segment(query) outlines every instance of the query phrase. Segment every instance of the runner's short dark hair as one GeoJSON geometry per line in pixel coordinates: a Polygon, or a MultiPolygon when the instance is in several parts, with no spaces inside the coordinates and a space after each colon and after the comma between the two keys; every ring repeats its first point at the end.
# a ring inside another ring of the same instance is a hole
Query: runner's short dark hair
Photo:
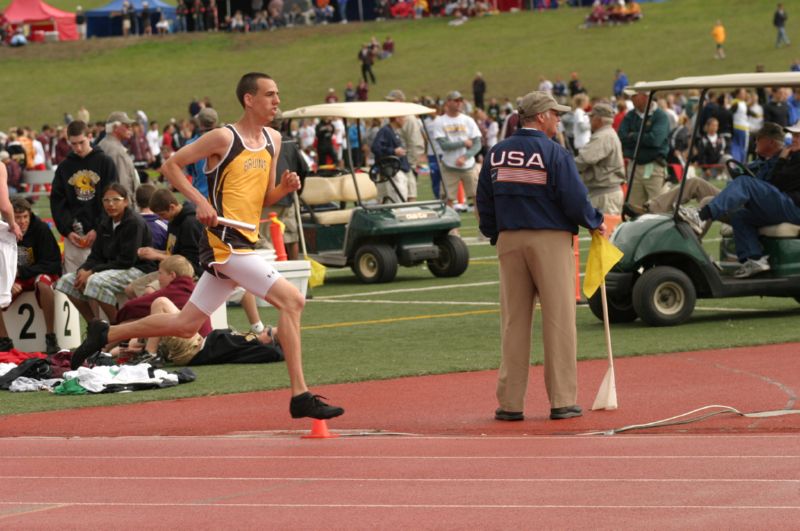
{"type": "Polygon", "coordinates": [[[257,83],[259,79],[273,79],[267,74],[256,72],[251,72],[246,74],[242,77],[237,85],[236,94],[238,100],[244,109],[244,98],[245,94],[255,94],[257,91],[257,83]]]}

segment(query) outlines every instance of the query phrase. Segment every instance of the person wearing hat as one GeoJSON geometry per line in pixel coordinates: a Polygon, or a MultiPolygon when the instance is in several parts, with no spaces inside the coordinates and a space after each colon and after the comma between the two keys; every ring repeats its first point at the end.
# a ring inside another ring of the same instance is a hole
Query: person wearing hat
{"type": "Polygon", "coordinates": [[[613,108],[605,103],[597,103],[589,113],[591,130],[591,136],[587,144],[580,149],[575,159],[576,165],[589,192],[589,197],[593,206],[606,214],[620,215],[624,198],[621,186],[625,181],[624,163],[621,144],[617,135],[612,126],[615,113],[613,108]]]}
{"type": "Polygon", "coordinates": [[[751,176],[747,174],[739,175],[724,188],[711,202],[699,209],[684,207],[679,208],[678,214],[697,234],[702,234],[713,220],[725,219],[732,227],[737,256],[742,266],[733,273],[735,278],[747,278],[770,270],[769,258],[760,243],[758,229],[763,226],[774,225],[786,222],[800,225],[800,179],[797,174],[800,169],[800,124],[782,129],[768,122],[764,125],[757,141],[778,145],[778,130],[782,136],[783,130],[792,134],[792,143],[784,148],[782,138],[778,152],[751,176]],[[772,168],[766,174],[763,167],[772,168]]]}
{"type": "MultiPolygon", "coordinates": [[[[632,216],[636,216],[648,213],[672,213],[679,194],[681,194],[681,204],[696,200],[700,207],[704,206],[720,193],[720,189],[702,178],[690,176],[685,178],[683,189],[676,187],[649,200],[644,204],[642,209],[627,208],[626,213],[632,216]]],[[[758,178],[768,180],[772,175],[780,153],[784,145],[784,132],[782,127],[768,121],[756,135],[755,152],[757,159],[747,164],[748,169],[754,173],[758,178]]],[[[702,237],[708,229],[710,224],[704,224],[698,234],[702,237]]]]}
{"type": "Polygon", "coordinates": [[[124,144],[132,137],[132,130],[131,126],[134,122],[124,111],[114,111],[107,117],[105,128],[106,134],[98,144],[102,151],[113,160],[117,170],[118,182],[126,188],[129,197],[133,198],[140,183],[139,175],[134,165],[133,159],[124,144]]]}
{"type": "Polygon", "coordinates": [[[521,126],[513,135],[492,147],[485,159],[480,174],[476,198],[480,230],[497,248],[500,278],[501,346],[502,355],[496,392],[499,405],[494,419],[506,421],[523,420],[529,370],[533,312],[537,302],[541,303],[544,352],[545,384],[550,404],[550,418],[555,420],[580,416],[583,410],[577,404],[577,342],[575,302],[575,263],[571,241],[581,225],[602,235],[606,230],[602,213],[591,205],[585,186],[581,181],[571,153],[553,140],[560,120],[560,113],[568,112],[571,108],[560,104],[548,93],[536,90],[523,97],[518,108],[521,126]]]}
{"type": "MultiPolygon", "coordinates": [[[[203,135],[217,127],[219,119],[217,111],[211,107],[203,107],[193,118],[199,134],[189,141],[187,145],[195,141],[203,135]]],[[[192,185],[206,197],[208,196],[208,189],[207,178],[205,173],[206,165],[206,160],[202,159],[190,165],[185,168],[186,173],[191,177],[192,185]]]]}
{"type": "Polygon", "coordinates": [[[463,183],[464,191],[469,203],[473,202],[475,195],[476,175],[480,168],[476,163],[475,157],[481,150],[481,134],[476,122],[469,116],[461,112],[464,100],[459,91],[452,91],[447,96],[444,106],[444,113],[436,119],[432,141],[437,143],[441,151],[440,169],[444,185],[447,205],[452,207],[457,196],[459,183],[463,183]]]}
{"type": "MultiPolygon", "coordinates": [[[[629,162],[636,168],[628,194],[628,201],[632,206],[641,208],[646,201],[660,194],[663,190],[667,175],[666,160],[669,150],[669,120],[665,112],[654,103],[648,116],[635,162],[629,162]]],[[[648,93],[626,89],[625,94],[630,95],[634,108],[625,115],[621,122],[618,134],[622,145],[624,158],[633,159],[648,100],[648,93]]]]}
{"type": "MultiPolygon", "coordinates": [[[[411,170],[408,174],[408,191],[407,200],[411,202],[416,200],[418,194],[417,185],[417,169],[427,164],[427,155],[425,149],[425,141],[421,129],[421,122],[415,115],[406,116],[401,127],[398,131],[402,144],[406,151],[406,156],[408,160],[411,170]]],[[[385,99],[388,101],[405,102],[406,98],[402,90],[398,89],[394,89],[388,93],[385,99]]]]}
{"type": "Polygon", "coordinates": [[[98,146],[93,147],[88,136],[88,124],[77,120],[67,125],[66,136],[72,152],[56,167],[51,190],[50,203],[51,214],[58,231],[64,238],[64,273],[75,273],[88,257],[97,234],[96,230],[105,214],[102,201],[102,192],[112,183],[117,182],[117,170],[113,160],[98,146]]]}

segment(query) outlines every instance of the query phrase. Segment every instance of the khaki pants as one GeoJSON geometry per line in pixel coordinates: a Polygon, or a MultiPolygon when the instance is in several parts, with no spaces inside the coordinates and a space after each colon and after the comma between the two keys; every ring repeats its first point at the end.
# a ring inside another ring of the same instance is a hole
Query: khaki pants
{"type": "Polygon", "coordinates": [[[501,332],[502,357],[496,391],[499,406],[506,411],[523,411],[530,367],[531,331],[534,309],[538,299],[541,305],[544,352],[544,373],[546,390],[552,408],[571,406],[577,403],[577,357],[575,286],[575,263],[572,248],[572,234],[565,231],[542,230],[501,231],[497,242],[500,276],[501,332]]]}
{"type": "Polygon", "coordinates": [[[664,187],[666,175],[666,168],[655,163],[648,164],[637,164],[632,185],[628,199],[628,203],[635,206],[642,207],[648,199],[652,199],[664,192],[664,187]],[[644,177],[648,166],[652,166],[652,172],[648,178],[644,177]]]}
{"type": "Polygon", "coordinates": [[[590,193],[590,201],[593,207],[608,215],[620,215],[621,213],[624,197],[622,190],[620,187],[617,191],[594,194],[590,193]]]}
{"type": "MultiPolygon", "coordinates": [[[[682,201],[683,204],[692,200],[696,200],[702,208],[721,192],[718,188],[701,178],[691,177],[686,179],[682,201]]],[[[646,202],[648,211],[652,213],[671,213],[678,196],[680,188],[677,186],[672,189],[646,202]]]]}

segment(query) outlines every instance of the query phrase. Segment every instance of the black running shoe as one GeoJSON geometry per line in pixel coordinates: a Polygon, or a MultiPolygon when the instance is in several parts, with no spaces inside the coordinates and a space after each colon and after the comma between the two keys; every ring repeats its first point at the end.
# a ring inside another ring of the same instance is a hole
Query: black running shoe
{"type": "Polygon", "coordinates": [[[290,402],[290,411],[292,418],[299,418],[308,417],[316,419],[327,419],[339,416],[344,413],[344,409],[340,407],[330,405],[322,401],[321,395],[315,395],[309,392],[305,392],[292,398],[290,402]]]}
{"type": "Polygon", "coordinates": [[[108,342],[107,338],[110,324],[104,320],[95,319],[88,324],[86,338],[80,346],[76,348],[71,359],[71,369],[75,370],[81,366],[87,358],[101,350],[108,342]]]}
{"type": "Polygon", "coordinates": [[[524,420],[524,416],[523,412],[516,412],[508,411],[498,408],[495,412],[495,420],[508,421],[519,421],[524,420]]]}
{"type": "Polygon", "coordinates": [[[571,406],[562,407],[556,408],[551,408],[550,413],[550,419],[554,420],[558,420],[571,418],[578,417],[582,416],[582,408],[576,404],[571,406]]]}

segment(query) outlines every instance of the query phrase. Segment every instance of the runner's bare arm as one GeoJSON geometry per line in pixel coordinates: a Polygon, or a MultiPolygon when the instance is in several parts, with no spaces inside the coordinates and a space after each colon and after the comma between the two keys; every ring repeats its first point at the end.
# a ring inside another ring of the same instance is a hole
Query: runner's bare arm
{"type": "Polygon", "coordinates": [[[232,139],[232,132],[225,128],[219,128],[205,134],[193,143],[185,146],[172,155],[164,164],[161,169],[162,174],[166,176],[171,185],[197,206],[197,219],[207,226],[215,226],[217,222],[217,213],[205,197],[194,187],[184,174],[182,168],[203,159],[208,159],[208,167],[212,167],[218,163],[226,153],[232,139]]]}

